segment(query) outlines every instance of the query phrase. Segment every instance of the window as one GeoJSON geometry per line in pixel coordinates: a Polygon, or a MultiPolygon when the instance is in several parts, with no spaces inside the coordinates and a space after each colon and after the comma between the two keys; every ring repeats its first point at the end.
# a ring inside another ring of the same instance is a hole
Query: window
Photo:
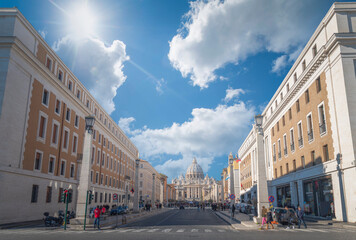
{"type": "Polygon", "coordinates": [[[69,132],[66,128],[64,131],[63,144],[63,148],[64,150],[68,150],[68,146],[69,132]]]}
{"type": "Polygon", "coordinates": [[[293,160],[293,171],[296,171],[296,160],[293,160]]]}
{"type": "Polygon", "coordinates": [[[290,131],[290,140],[291,150],[293,153],[295,149],[294,140],[294,131],[292,128],[290,131]]]}
{"type": "Polygon", "coordinates": [[[101,134],[99,133],[98,143],[100,144],[101,142],[101,134]]]}
{"type": "Polygon", "coordinates": [[[50,203],[51,202],[52,194],[52,187],[48,186],[47,186],[46,201],[46,203],[50,203]]]}
{"type": "Polygon", "coordinates": [[[94,130],[93,133],[93,139],[96,140],[96,130],[94,130]]]}
{"type": "Polygon", "coordinates": [[[318,94],[321,90],[321,85],[320,78],[319,76],[316,80],[316,88],[318,94]]]}
{"type": "Polygon", "coordinates": [[[100,203],[102,203],[103,197],[103,193],[100,193],[100,203]]]}
{"type": "Polygon", "coordinates": [[[92,165],[95,161],[95,155],[96,151],[95,153],[95,147],[92,147],[91,159],[91,163],[92,165]]]}
{"type": "Polygon", "coordinates": [[[107,200],[107,193],[105,193],[104,197],[105,195],[104,201],[106,204],[107,200]]]}
{"type": "Polygon", "coordinates": [[[311,151],[311,160],[313,165],[315,165],[316,164],[315,159],[316,161],[315,156],[315,151],[311,151]]]}
{"type": "Polygon", "coordinates": [[[278,156],[280,160],[281,158],[281,142],[279,138],[278,140],[278,156]]]}
{"type": "Polygon", "coordinates": [[[305,100],[306,104],[309,103],[310,100],[309,95],[309,90],[306,90],[305,93],[305,100]]]}
{"type": "Polygon", "coordinates": [[[86,105],[87,108],[90,108],[90,102],[91,101],[87,100],[86,105]]]}
{"type": "Polygon", "coordinates": [[[319,127],[320,135],[322,135],[326,133],[326,125],[325,116],[324,105],[323,103],[318,106],[319,123],[319,127]]]}
{"type": "Polygon", "coordinates": [[[280,176],[283,176],[283,170],[281,165],[280,168],[280,176]]]}
{"type": "Polygon", "coordinates": [[[70,177],[73,178],[74,178],[75,174],[75,164],[73,163],[71,163],[70,172],[70,177]]]}
{"type": "Polygon", "coordinates": [[[289,83],[287,83],[286,86],[287,92],[289,92],[290,88],[289,83]]]}
{"type": "Polygon", "coordinates": [[[49,158],[49,164],[48,173],[52,173],[52,174],[54,173],[55,161],[55,157],[51,156],[49,158]]]}
{"type": "Polygon", "coordinates": [[[70,122],[70,119],[71,111],[68,107],[66,113],[66,121],[70,122]]]}
{"type": "Polygon", "coordinates": [[[285,116],[282,117],[282,123],[284,127],[285,125],[285,116]]]}
{"type": "Polygon", "coordinates": [[[139,187],[143,187],[143,182],[142,181],[138,182],[140,183],[139,187]]]}
{"type": "Polygon", "coordinates": [[[275,178],[277,178],[277,168],[275,168],[275,178]]]}
{"type": "Polygon", "coordinates": [[[289,115],[289,120],[293,119],[292,118],[292,112],[291,107],[288,111],[289,115]]]}
{"type": "Polygon", "coordinates": [[[52,60],[51,59],[47,57],[46,63],[46,67],[50,70],[52,70],[52,60]]]}
{"type": "Polygon", "coordinates": [[[79,89],[78,88],[77,93],[76,95],[79,100],[81,96],[81,93],[79,89]]]}
{"type": "Polygon", "coordinates": [[[56,112],[59,116],[60,115],[61,103],[61,101],[57,99],[56,101],[55,110],[55,114],[56,112]]]}
{"type": "Polygon", "coordinates": [[[275,106],[277,109],[278,104],[277,99],[275,102],[275,106]]]}
{"type": "Polygon", "coordinates": [[[71,92],[73,88],[73,84],[72,81],[69,80],[68,84],[68,88],[71,92]]]}
{"type": "Polygon", "coordinates": [[[306,63],[305,59],[302,63],[302,70],[304,71],[306,68],[306,63]]]}
{"type": "Polygon", "coordinates": [[[284,151],[284,155],[287,155],[288,154],[287,147],[287,137],[285,133],[283,137],[284,151]]]}
{"type": "Polygon", "coordinates": [[[107,119],[105,117],[104,122],[105,127],[107,123],[107,119]]]}
{"type": "Polygon", "coordinates": [[[100,163],[101,152],[99,148],[97,151],[97,165],[101,164],[100,163]]]}
{"type": "Polygon", "coordinates": [[[61,160],[60,173],[61,176],[64,176],[65,174],[66,163],[65,160],[61,160]]]}
{"type": "Polygon", "coordinates": [[[290,173],[289,172],[289,165],[290,164],[286,163],[286,174],[290,173]]]}
{"type": "Polygon", "coordinates": [[[95,203],[97,203],[98,197],[98,192],[95,192],[95,200],[94,198],[95,203]]]}
{"type": "Polygon", "coordinates": [[[40,171],[41,169],[43,154],[42,152],[36,151],[35,155],[34,168],[36,170],[40,171]]]}
{"type": "Polygon", "coordinates": [[[58,72],[58,78],[61,82],[63,78],[63,73],[60,69],[58,72]]]}
{"type": "Polygon", "coordinates": [[[279,130],[279,122],[277,122],[277,133],[279,130]]]}
{"type": "Polygon", "coordinates": [[[102,167],[106,166],[105,165],[105,154],[103,151],[102,158],[102,167]]]}
{"type": "Polygon", "coordinates": [[[63,193],[63,188],[59,188],[58,199],[58,203],[61,203],[62,202],[62,198],[61,197],[63,193]]]}
{"type": "Polygon", "coordinates": [[[75,117],[75,127],[78,128],[79,126],[79,117],[77,114],[75,117]]]}
{"type": "Polygon", "coordinates": [[[296,103],[296,109],[298,113],[300,111],[300,107],[299,100],[297,100],[296,103]]]}
{"type": "Polygon", "coordinates": [[[55,145],[57,145],[58,139],[59,124],[55,123],[53,123],[52,134],[52,139],[51,143],[55,145]]]}
{"type": "Polygon", "coordinates": [[[100,184],[103,184],[104,176],[105,175],[101,174],[100,184]]]}
{"type": "Polygon", "coordinates": [[[97,108],[95,108],[94,111],[95,116],[97,116],[97,108]]]}
{"type": "Polygon", "coordinates": [[[72,148],[73,146],[72,151],[75,155],[77,152],[78,138],[78,136],[74,135],[73,136],[73,145],[72,148]]]}
{"type": "Polygon", "coordinates": [[[106,140],[103,136],[103,146],[106,147],[106,140]]]}
{"type": "Polygon", "coordinates": [[[310,141],[308,142],[313,141],[313,130],[312,121],[312,117],[311,112],[307,117],[307,123],[308,137],[308,141],[310,141]]]}
{"type": "Polygon", "coordinates": [[[33,185],[32,187],[31,202],[32,203],[36,203],[38,199],[38,194],[39,186],[37,185],[33,185]]]}
{"type": "Polygon", "coordinates": [[[317,48],[316,44],[315,44],[312,49],[312,52],[313,58],[316,56],[317,52],[317,48]]]}
{"type": "Polygon", "coordinates": [[[274,136],[274,127],[272,127],[272,136],[274,136]]]}
{"type": "Polygon", "coordinates": [[[110,168],[112,171],[113,167],[113,158],[111,158],[110,163],[110,168]]]}
{"type": "Polygon", "coordinates": [[[45,114],[40,113],[39,126],[38,133],[38,137],[42,139],[43,140],[45,140],[46,135],[47,121],[47,116],[43,115],[45,114]]]}
{"type": "Polygon", "coordinates": [[[329,158],[328,145],[324,145],[323,148],[323,156],[325,160],[325,161],[329,161],[330,159],[329,158]]]}
{"type": "Polygon", "coordinates": [[[143,173],[140,173],[140,178],[144,177],[143,176],[143,173]]]}
{"type": "Polygon", "coordinates": [[[273,160],[275,163],[276,159],[276,146],[274,142],[273,147],[273,160]]]}
{"type": "Polygon", "coordinates": [[[111,188],[112,184],[111,186],[112,182],[112,177],[110,177],[109,181],[109,185],[111,188]]]}
{"type": "Polygon", "coordinates": [[[100,122],[102,119],[102,114],[100,114],[100,118],[99,116],[100,122]]]}
{"type": "Polygon", "coordinates": [[[42,100],[42,104],[48,107],[49,99],[49,93],[45,88],[43,91],[42,100]]]}
{"type": "Polygon", "coordinates": [[[302,147],[303,145],[303,138],[302,129],[302,125],[300,121],[298,124],[298,139],[299,147],[302,147]]]}
{"type": "Polygon", "coordinates": [[[305,166],[305,157],[303,156],[301,156],[301,164],[304,170],[305,166]]]}
{"type": "Polygon", "coordinates": [[[293,76],[294,80],[294,83],[296,83],[297,79],[297,74],[295,72],[293,76]]]}
{"type": "Polygon", "coordinates": [[[100,173],[96,172],[95,181],[96,184],[98,184],[99,178],[99,174],[100,173]]]}
{"type": "Polygon", "coordinates": [[[283,99],[283,92],[281,92],[280,94],[281,102],[283,99]]]}
{"type": "Polygon", "coordinates": [[[93,183],[93,171],[91,169],[90,178],[90,182],[93,183]]]}

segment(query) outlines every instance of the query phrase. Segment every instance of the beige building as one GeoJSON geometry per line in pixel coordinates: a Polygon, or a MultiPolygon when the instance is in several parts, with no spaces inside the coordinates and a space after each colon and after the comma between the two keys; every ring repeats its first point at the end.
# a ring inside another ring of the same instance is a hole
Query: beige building
{"type": "Polygon", "coordinates": [[[151,204],[159,202],[159,203],[163,203],[162,199],[164,195],[162,183],[163,180],[164,182],[164,177],[154,169],[152,165],[148,162],[144,160],[140,159],[139,172],[139,201],[142,203],[151,203],[151,204]],[[154,193],[154,198],[153,196],[154,193]]]}
{"type": "Polygon", "coordinates": [[[83,148],[85,125],[85,116],[94,115],[96,119],[91,146],[90,163],[90,184],[89,189],[93,191],[95,197],[91,206],[97,205],[112,204],[112,194],[116,193],[119,197],[119,204],[132,205],[132,198],[130,190],[134,185],[134,162],[138,155],[138,150],[135,146],[64,63],[17,9],[0,9],[0,38],[1,42],[0,87],[0,136],[2,140],[0,144],[0,176],[1,182],[0,193],[0,224],[19,221],[37,220],[43,218],[43,211],[53,213],[59,210],[64,210],[65,205],[61,201],[60,196],[64,189],[72,188],[73,192],[73,198],[68,210],[76,210],[77,194],[79,185],[80,167],[83,160],[83,148]]]}
{"type": "Polygon", "coordinates": [[[255,195],[260,203],[267,204],[267,199],[270,194],[275,198],[274,206],[296,206],[300,205],[308,216],[319,218],[331,218],[341,221],[356,222],[356,186],[353,182],[356,176],[356,79],[355,71],[356,67],[356,40],[355,36],[356,28],[356,3],[334,3],[314,33],[266,107],[262,114],[262,125],[255,125],[239,149],[241,177],[241,182],[245,189],[240,191],[243,198],[247,200],[255,195]]]}

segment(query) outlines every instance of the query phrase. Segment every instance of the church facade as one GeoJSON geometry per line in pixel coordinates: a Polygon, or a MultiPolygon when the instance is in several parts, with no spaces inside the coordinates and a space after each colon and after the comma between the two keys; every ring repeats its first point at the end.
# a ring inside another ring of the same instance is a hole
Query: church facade
{"type": "Polygon", "coordinates": [[[191,165],[188,168],[186,172],[185,177],[182,175],[172,181],[176,189],[176,199],[179,201],[197,202],[210,201],[217,202],[219,193],[218,182],[213,178],[211,178],[207,175],[204,176],[204,173],[200,165],[198,164],[196,159],[194,158],[191,165]]]}

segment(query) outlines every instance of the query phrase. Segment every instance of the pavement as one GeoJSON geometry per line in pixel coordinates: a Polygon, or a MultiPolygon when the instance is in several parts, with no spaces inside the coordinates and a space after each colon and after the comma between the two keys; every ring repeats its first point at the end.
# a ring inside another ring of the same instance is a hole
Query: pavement
{"type": "Polygon", "coordinates": [[[172,210],[163,212],[143,218],[136,219],[135,221],[114,229],[79,231],[66,231],[57,228],[53,229],[49,228],[28,228],[0,230],[0,240],[14,239],[18,240],[27,239],[38,239],[51,238],[51,240],[63,239],[63,238],[83,240],[94,239],[126,239],[130,240],[143,239],[162,239],[166,240],[195,239],[232,239],[230,238],[249,239],[259,239],[270,240],[281,239],[296,240],[313,238],[313,240],[340,239],[355,240],[356,229],[347,229],[327,226],[323,225],[319,226],[310,226],[306,229],[290,229],[280,228],[273,230],[259,230],[239,224],[239,229],[234,228],[211,210],[182,210],[174,209],[172,210]]]}

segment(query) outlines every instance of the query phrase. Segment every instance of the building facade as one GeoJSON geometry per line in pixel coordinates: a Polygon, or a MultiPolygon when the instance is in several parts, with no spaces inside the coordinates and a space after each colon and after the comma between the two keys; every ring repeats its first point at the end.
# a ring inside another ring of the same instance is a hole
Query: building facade
{"type": "Polygon", "coordinates": [[[148,162],[144,160],[140,159],[139,172],[139,201],[142,203],[149,203],[153,205],[153,203],[163,203],[164,195],[162,183],[164,180],[164,175],[162,175],[156,171],[154,167],[148,162]]]}
{"type": "Polygon", "coordinates": [[[267,188],[260,201],[267,201],[265,198],[272,194],[275,198],[274,206],[301,206],[308,216],[333,219],[352,222],[356,222],[356,187],[352,180],[356,177],[356,78],[355,74],[356,64],[356,38],[354,34],[356,30],[356,3],[334,3],[318,27],[266,107],[262,114],[263,122],[261,126],[256,124],[239,150],[241,177],[241,184],[245,186],[246,192],[253,190],[255,182],[257,190],[267,188]],[[263,175],[268,180],[268,186],[259,185],[261,165],[264,167],[263,175]]]}
{"type": "Polygon", "coordinates": [[[172,180],[172,184],[174,184],[176,189],[176,199],[179,201],[199,202],[208,201],[213,201],[213,199],[217,199],[216,192],[217,191],[213,191],[213,185],[218,183],[214,178],[209,178],[207,174],[205,177],[201,166],[197,162],[195,158],[194,158],[191,165],[187,169],[185,177],[182,175],[177,178],[172,180]]]}
{"type": "Polygon", "coordinates": [[[93,191],[95,197],[90,207],[97,205],[112,205],[112,194],[116,193],[119,197],[118,204],[132,205],[132,198],[130,190],[134,185],[134,162],[138,155],[138,150],[135,146],[70,70],[18,10],[14,9],[0,9],[0,50],[1,61],[0,68],[0,136],[2,140],[0,144],[0,177],[1,181],[0,192],[1,211],[0,224],[12,222],[42,219],[44,211],[53,214],[59,210],[64,210],[65,206],[61,200],[61,195],[65,189],[72,189],[73,193],[72,201],[69,205],[69,210],[76,210],[77,194],[79,185],[80,167],[83,160],[83,147],[85,127],[85,117],[91,115],[96,117],[92,138],[90,160],[90,184],[89,189],[93,191]]]}

